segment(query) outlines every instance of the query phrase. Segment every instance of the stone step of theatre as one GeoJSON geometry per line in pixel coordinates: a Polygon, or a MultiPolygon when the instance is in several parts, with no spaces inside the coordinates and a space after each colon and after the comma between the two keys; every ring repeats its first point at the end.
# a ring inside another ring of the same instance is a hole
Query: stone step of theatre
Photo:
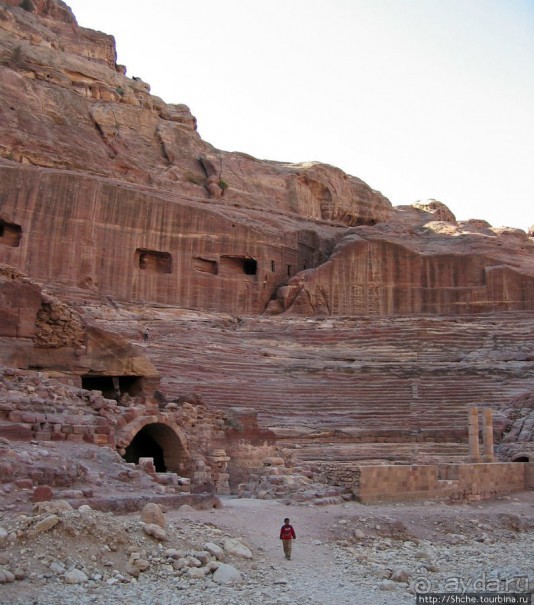
{"type": "MultiPolygon", "coordinates": [[[[437,441],[437,445],[467,439],[467,409],[469,405],[490,406],[497,410],[519,395],[532,390],[534,383],[534,345],[530,336],[534,331],[534,317],[527,313],[506,313],[489,316],[438,318],[425,317],[312,319],[292,318],[236,318],[181,309],[159,307],[151,312],[142,311],[143,321],[124,320],[119,326],[110,320],[109,327],[134,340],[155,365],[161,376],[161,389],[170,400],[192,392],[200,395],[207,406],[217,408],[246,407],[256,409],[260,426],[271,429],[283,439],[284,428],[305,426],[310,430],[352,430],[379,440],[387,433],[387,440],[437,441]],[[151,329],[148,343],[140,342],[140,325],[151,329]]],[[[98,324],[105,328],[107,322],[101,318],[98,324]]]]}
{"type": "Polygon", "coordinates": [[[145,350],[162,375],[162,390],[171,397],[195,391],[208,406],[227,408],[238,406],[252,407],[257,411],[260,425],[283,433],[283,427],[305,425],[314,429],[356,427],[364,431],[392,431],[445,442],[448,435],[467,435],[467,406],[474,404],[498,408],[514,397],[532,388],[534,381],[534,368],[524,359],[534,352],[529,335],[534,333],[534,319],[527,314],[512,313],[484,318],[401,318],[319,320],[246,318],[237,325],[222,327],[206,321],[186,322],[159,318],[151,326],[151,343],[145,350]],[[488,359],[494,360],[499,357],[507,361],[485,365],[488,359]]]}
{"type": "MultiPolygon", "coordinates": [[[[466,444],[448,443],[433,444],[401,443],[357,443],[347,444],[325,443],[319,445],[308,442],[299,444],[299,448],[295,453],[299,460],[311,463],[325,461],[346,462],[371,460],[376,463],[389,463],[393,462],[426,464],[433,463],[460,463],[466,461],[468,454],[468,448],[466,444]]],[[[278,445],[291,447],[291,443],[281,441],[278,445]]]]}

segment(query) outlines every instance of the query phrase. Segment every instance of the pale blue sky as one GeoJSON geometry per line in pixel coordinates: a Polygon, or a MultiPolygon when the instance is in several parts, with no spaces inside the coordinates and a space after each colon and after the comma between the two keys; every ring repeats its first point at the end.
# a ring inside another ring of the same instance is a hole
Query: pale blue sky
{"type": "Polygon", "coordinates": [[[534,223],[534,0],[157,0],[67,0],[81,25],[115,35],[119,62],[127,66],[129,76],[138,76],[151,85],[153,93],[170,103],[186,103],[197,118],[200,136],[220,149],[245,152],[260,158],[294,162],[316,160],[338,166],[386,195],[396,205],[433,197],[447,204],[459,219],[482,218],[496,226],[507,225],[525,229],[534,223]]]}

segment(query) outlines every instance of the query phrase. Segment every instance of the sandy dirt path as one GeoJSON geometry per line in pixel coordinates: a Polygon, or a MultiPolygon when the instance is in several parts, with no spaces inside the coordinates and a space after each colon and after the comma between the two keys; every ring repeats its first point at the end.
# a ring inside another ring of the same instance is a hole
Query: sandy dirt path
{"type": "MultiPolygon", "coordinates": [[[[276,603],[280,602],[280,591],[284,588],[289,602],[328,605],[384,605],[392,603],[414,603],[414,595],[383,594],[378,589],[376,578],[361,577],[358,567],[347,568],[348,562],[341,559],[338,549],[331,543],[333,531],[339,520],[349,514],[367,515],[370,509],[354,503],[344,505],[314,506],[288,506],[278,501],[247,499],[223,498],[224,508],[218,510],[188,512],[187,517],[193,520],[214,524],[231,535],[242,539],[255,553],[255,567],[266,586],[276,587],[276,603]],[[289,517],[297,534],[291,561],[285,560],[279,535],[284,517],[289,517]]],[[[269,597],[274,597],[273,591],[259,589],[258,597],[266,601],[269,597]]],[[[183,514],[170,512],[167,519],[178,523],[183,514]]]]}

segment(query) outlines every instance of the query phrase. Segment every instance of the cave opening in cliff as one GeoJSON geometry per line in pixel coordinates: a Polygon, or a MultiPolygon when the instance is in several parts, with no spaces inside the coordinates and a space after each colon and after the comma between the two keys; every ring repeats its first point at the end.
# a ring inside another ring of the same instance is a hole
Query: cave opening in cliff
{"type": "Polygon", "coordinates": [[[91,375],[86,375],[82,377],[82,388],[89,390],[96,390],[101,391],[103,396],[108,399],[118,400],[122,394],[127,394],[133,397],[141,394],[143,390],[143,376],[113,376],[91,375]]]}
{"type": "Polygon", "coordinates": [[[180,466],[183,461],[184,455],[183,447],[179,438],[172,428],[162,423],[152,423],[146,425],[140,430],[135,435],[125,450],[124,459],[128,462],[138,464],[140,458],[151,458],[153,459],[156,472],[174,472],[179,473],[181,469],[180,466]]]}
{"type": "Polygon", "coordinates": [[[231,256],[221,256],[221,268],[226,272],[238,273],[253,276],[257,276],[258,265],[257,260],[251,257],[239,256],[231,256]]]}
{"type": "Polygon", "coordinates": [[[135,262],[139,269],[144,271],[163,274],[172,272],[172,255],[169,253],[138,248],[135,253],[135,262]]]}
{"type": "Polygon", "coordinates": [[[377,221],[375,219],[371,218],[358,217],[352,222],[354,223],[350,226],[373,226],[375,225],[377,221]]]}
{"type": "Polygon", "coordinates": [[[8,246],[15,247],[19,247],[22,234],[22,230],[21,226],[16,224],[7,222],[1,219],[0,220],[0,243],[8,246]]]}
{"type": "Polygon", "coordinates": [[[244,260],[243,266],[243,270],[246,275],[256,275],[257,273],[257,260],[248,258],[244,260]]]}

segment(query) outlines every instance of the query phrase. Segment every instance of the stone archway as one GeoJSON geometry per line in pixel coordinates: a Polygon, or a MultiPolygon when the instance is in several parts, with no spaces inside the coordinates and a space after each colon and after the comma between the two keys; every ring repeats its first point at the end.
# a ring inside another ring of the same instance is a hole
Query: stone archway
{"type": "Polygon", "coordinates": [[[511,459],[512,462],[529,462],[530,460],[530,456],[527,454],[515,454],[511,459]]]}
{"type": "Polygon", "coordinates": [[[172,472],[183,475],[186,469],[190,458],[185,437],[178,426],[172,421],[158,415],[138,419],[124,427],[117,436],[117,449],[126,461],[137,464],[140,458],[153,458],[156,472],[172,472]]]}

